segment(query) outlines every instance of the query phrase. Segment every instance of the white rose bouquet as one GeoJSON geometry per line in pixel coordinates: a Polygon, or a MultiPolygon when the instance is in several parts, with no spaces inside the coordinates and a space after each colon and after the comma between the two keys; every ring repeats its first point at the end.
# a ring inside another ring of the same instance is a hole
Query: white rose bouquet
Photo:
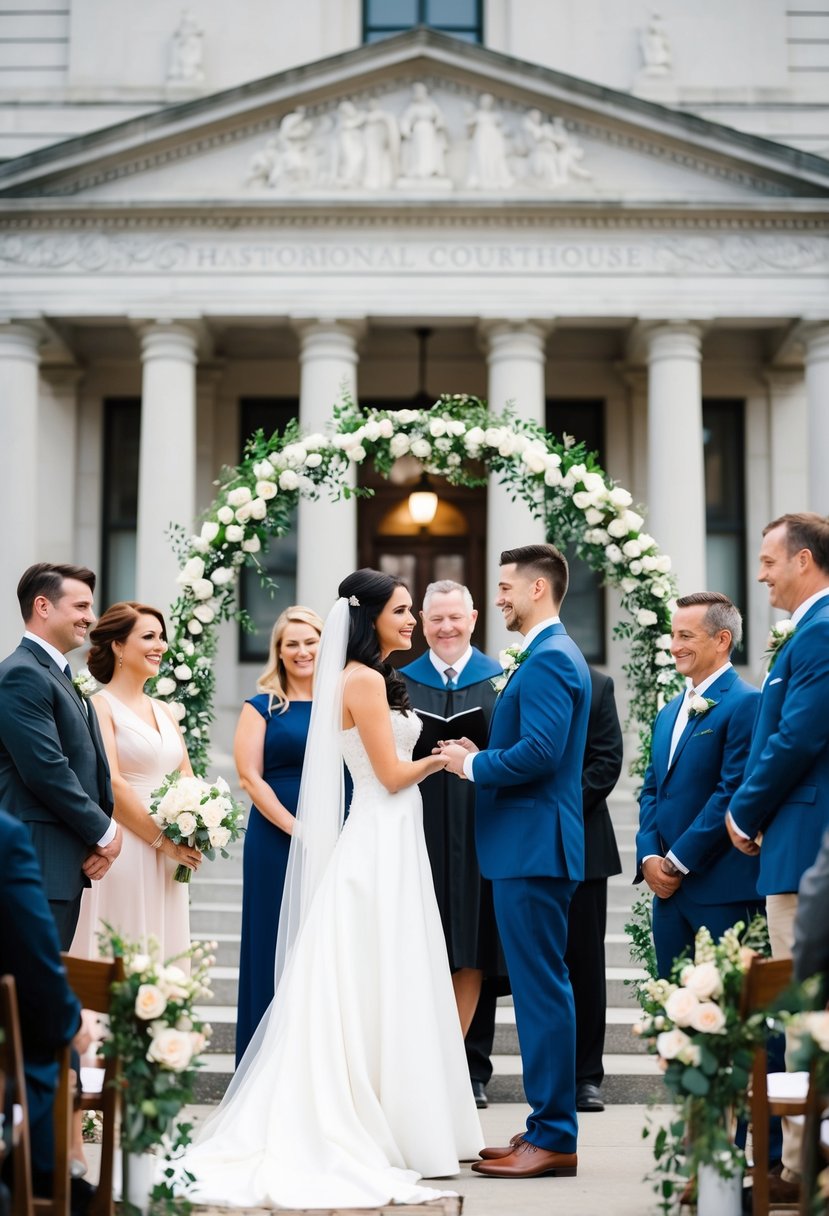
{"type": "MultiPolygon", "coordinates": [[[[232,795],[227,783],[221,776],[212,782],[196,777],[185,776],[178,770],[167,775],[159,788],[153,792],[150,813],[166,836],[176,844],[186,843],[197,848],[210,860],[214,860],[218,849],[226,859],[229,855],[225,848],[243,833],[244,808],[232,795]]],[[[174,877],[177,882],[189,883],[192,872],[186,865],[178,865],[174,877]]]]}
{"type": "Polygon", "coordinates": [[[639,985],[638,996],[644,1014],[633,1032],[644,1037],[651,1052],[656,1054],[679,1113],[666,1129],[660,1130],[654,1142],[655,1184],[667,1211],[677,1179],[696,1175],[700,1164],[712,1164],[727,1178],[743,1167],[742,1155],[733,1142],[733,1121],[745,1113],[753,1050],[767,1035],[767,1012],[759,1012],[744,1020],[740,1015],[740,1001],[745,973],[755,953],[768,953],[766,922],[758,916],[748,928],[739,922],[715,943],[704,926],[696,935],[693,962],[683,956],[675,961],[670,980],[656,978],[653,969],[650,978],[639,985]]]}

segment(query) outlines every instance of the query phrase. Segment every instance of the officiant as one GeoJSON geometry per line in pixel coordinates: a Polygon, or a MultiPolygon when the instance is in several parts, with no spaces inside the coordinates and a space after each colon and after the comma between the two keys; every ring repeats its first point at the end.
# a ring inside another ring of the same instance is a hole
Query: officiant
{"type": "MultiPolygon", "coordinates": [[[[474,783],[459,781],[441,772],[426,779],[421,785],[426,840],[445,937],[461,1024],[465,1037],[473,1020],[485,977],[488,993],[495,987],[507,992],[506,971],[495,922],[490,884],[481,878],[477,861],[474,826],[474,783]]],[[[478,615],[468,588],[456,582],[442,579],[427,586],[420,615],[429,652],[401,669],[413,707],[445,719],[480,707],[483,712],[483,730],[485,735],[497,694],[490,681],[501,673],[501,665],[470,644],[478,615]]],[[[466,1047],[473,1087],[479,1106],[487,1105],[484,1086],[492,1071],[487,1058],[481,1060],[470,1035],[466,1047]]],[[[486,1002],[494,1018],[494,1000],[486,1002]]]]}

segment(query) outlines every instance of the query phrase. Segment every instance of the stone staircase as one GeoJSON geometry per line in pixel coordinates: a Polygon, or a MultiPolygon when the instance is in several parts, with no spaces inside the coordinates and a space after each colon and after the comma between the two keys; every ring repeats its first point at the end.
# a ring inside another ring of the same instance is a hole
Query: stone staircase
{"type": "MultiPolygon", "coordinates": [[[[608,1004],[605,1046],[603,1096],[608,1104],[645,1103],[651,1099],[664,1100],[666,1093],[654,1057],[648,1055],[630,1029],[637,1018],[637,1005],[629,981],[641,973],[631,965],[624,926],[639,889],[632,886],[635,856],[634,843],[638,811],[634,795],[635,782],[624,779],[609,801],[624,871],[609,881],[606,950],[608,1004]]],[[[191,929],[194,939],[217,941],[217,964],[213,971],[213,998],[203,1009],[214,1030],[205,1065],[197,1080],[196,1102],[217,1102],[227,1086],[234,1067],[235,1026],[242,897],[241,843],[230,860],[204,864],[191,885],[191,929]]],[[[524,1102],[520,1054],[511,997],[499,1001],[493,1059],[494,1073],[487,1091],[492,1102],[524,1102]]]]}

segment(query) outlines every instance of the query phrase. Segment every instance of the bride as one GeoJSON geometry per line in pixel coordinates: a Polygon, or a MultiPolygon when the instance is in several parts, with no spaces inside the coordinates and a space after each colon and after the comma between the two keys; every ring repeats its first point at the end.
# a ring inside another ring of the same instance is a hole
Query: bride
{"type": "Polygon", "coordinates": [[[425,1202],[446,1193],[416,1185],[421,1178],[457,1175],[460,1160],[476,1157],[482,1144],[423,832],[418,782],[444,766],[439,756],[410,760],[420,728],[403,684],[386,659],[392,651],[410,648],[414,623],[410,595],[400,580],[365,568],[345,578],[326,623],[319,652],[312,715],[277,941],[276,993],[219,1109],[210,1117],[182,1165],[195,1176],[196,1201],[251,1207],[339,1208],[425,1202]],[[352,775],[354,791],[347,821],[343,824],[343,757],[352,775]]]}

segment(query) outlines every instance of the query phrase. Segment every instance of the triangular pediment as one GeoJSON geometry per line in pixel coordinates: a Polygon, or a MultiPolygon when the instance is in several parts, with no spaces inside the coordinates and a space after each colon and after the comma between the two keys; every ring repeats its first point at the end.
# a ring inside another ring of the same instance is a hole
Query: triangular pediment
{"type": "Polygon", "coordinates": [[[303,202],[327,207],[418,206],[525,206],[580,202],[588,206],[749,206],[787,199],[819,200],[829,198],[829,161],[426,30],[417,30],[357,50],[57,144],[0,166],[0,200],[81,201],[89,205],[183,206],[207,203],[283,207],[303,202]]]}

